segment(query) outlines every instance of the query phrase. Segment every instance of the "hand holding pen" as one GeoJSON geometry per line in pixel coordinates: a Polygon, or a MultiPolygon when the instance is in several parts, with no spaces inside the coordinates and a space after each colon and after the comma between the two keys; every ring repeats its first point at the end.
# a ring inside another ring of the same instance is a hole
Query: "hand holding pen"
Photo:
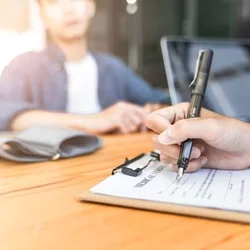
{"type": "MultiPolygon", "coordinates": [[[[153,147],[161,152],[161,161],[164,163],[173,165],[173,171],[177,172],[178,170],[177,162],[180,157],[180,144],[190,138],[195,140],[189,160],[188,168],[186,168],[187,172],[194,172],[204,167],[208,167],[213,169],[234,170],[248,169],[250,165],[250,127],[249,123],[243,122],[237,119],[236,119],[215,113],[204,108],[200,110],[199,119],[187,119],[191,105],[187,103],[181,103],[158,110],[152,113],[147,117],[146,122],[147,127],[154,131],[156,134],[153,138],[153,147]]],[[[196,76],[194,80],[198,80],[196,76]]]]}
{"type": "MultiPolygon", "coordinates": [[[[204,96],[205,96],[206,89],[209,77],[213,56],[213,51],[208,49],[204,50],[200,50],[197,61],[196,66],[194,79],[189,86],[192,90],[191,97],[191,102],[190,102],[187,114],[182,118],[189,119],[200,117],[200,113],[204,96]]],[[[190,161],[194,143],[193,139],[186,139],[185,137],[185,141],[182,141],[179,152],[178,162],[177,160],[178,171],[176,181],[179,182],[183,176],[184,172],[186,171],[189,166],[190,161]]],[[[162,133],[161,129],[165,131],[168,135],[170,129],[166,130],[168,126],[162,125],[165,123],[172,123],[178,118],[174,113],[174,117],[170,118],[171,112],[171,107],[169,108],[170,113],[165,115],[161,115],[157,118],[152,118],[147,121],[147,126],[152,129],[158,133],[162,133]],[[158,122],[155,121],[158,120],[158,122]]],[[[177,153],[177,147],[172,148],[172,155],[177,153]]],[[[155,148],[162,152],[161,145],[159,148],[156,141],[155,148]]],[[[169,160],[173,160],[172,164],[176,164],[174,157],[170,157],[169,160]]],[[[156,114],[161,113],[161,111],[157,111],[156,114]]],[[[167,144],[170,142],[166,142],[167,144]]]]}

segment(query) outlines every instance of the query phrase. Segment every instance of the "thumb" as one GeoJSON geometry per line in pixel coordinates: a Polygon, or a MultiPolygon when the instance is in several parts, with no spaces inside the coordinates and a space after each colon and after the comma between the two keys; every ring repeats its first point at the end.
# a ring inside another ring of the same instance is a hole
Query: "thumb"
{"type": "Polygon", "coordinates": [[[182,142],[188,139],[200,139],[206,142],[212,140],[216,140],[221,131],[221,128],[219,124],[218,119],[214,118],[205,119],[199,118],[193,118],[191,119],[181,120],[177,122],[162,133],[159,135],[158,139],[160,143],[168,145],[181,143],[182,142]]]}

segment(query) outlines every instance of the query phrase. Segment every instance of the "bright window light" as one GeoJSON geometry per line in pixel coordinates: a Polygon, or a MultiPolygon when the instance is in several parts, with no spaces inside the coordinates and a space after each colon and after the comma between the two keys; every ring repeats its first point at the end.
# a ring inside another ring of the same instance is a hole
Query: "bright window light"
{"type": "Polygon", "coordinates": [[[133,15],[134,14],[138,11],[138,5],[136,4],[128,4],[126,8],[126,9],[128,13],[129,14],[133,15]]]}
{"type": "Polygon", "coordinates": [[[127,0],[127,3],[130,4],[136,4],[137,2],[137,0],[127,0]]]}

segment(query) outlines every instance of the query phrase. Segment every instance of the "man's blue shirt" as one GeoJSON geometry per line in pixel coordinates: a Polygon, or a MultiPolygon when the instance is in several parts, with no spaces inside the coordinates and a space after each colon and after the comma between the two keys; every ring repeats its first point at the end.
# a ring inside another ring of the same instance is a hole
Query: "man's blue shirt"
{"type": "MultiPolygon", "coordinates": [[[[35,109],[58,112],[66,112],[68,83],[67,74],[64,67],[65,58],[61,50],[56,45],[49,45],[43,52],[29,52],[19,56],[10,63],[4,70],[0,79],[0,130],[10,129],[11,122],[16,116],[22,112],[35,109]]],[[[147,103],[169,103],[170,99],[167,91],[152,88],[151,86],[138,76],[121,61],[117,58],[107,54],[92,52],[98,67],[98,98],[101,108],[104,109],[119,101],[124,101],[134,103],[140,105],[144,105],[147,103]]]]}

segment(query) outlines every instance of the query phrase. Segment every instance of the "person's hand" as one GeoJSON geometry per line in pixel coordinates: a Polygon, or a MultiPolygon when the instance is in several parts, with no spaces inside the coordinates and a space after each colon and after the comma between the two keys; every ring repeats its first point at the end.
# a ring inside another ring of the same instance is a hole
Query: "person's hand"
{"type": "Polygon", "coordinates": [[[120,102],[103,111],[98,114],[94,115],[93,120],[94,125],[97,133],[101,133],[116,132],[120,133],[125,134],[136,132],[143,130],[144,123],[147,113],[143,108],[133,104],[124,102],[120,102]]]}
{"type": "Polygon", "coordinates": [[[247,169],[250,165],[250,125],[235,119],[223,116],[204,109],[201,110],[200,118],[186,119],[188,111],[189,105],[188,103],[183,103],[174,106],[159,110],[150,114],[147,118],[146,123],[148,127],[160,135],[154,137],[153,141],[154,147],[161,152],[161,160],[166,163],[173,164],[174,170],[177,171],[177,160],[179,156],[180,148],[180,144],[189,138],[191,139],[195,139],[195,142],[191,156],[191,160],[187,171],[192,172],[204,167],[208,167],[220,169],[247,169]]]}

